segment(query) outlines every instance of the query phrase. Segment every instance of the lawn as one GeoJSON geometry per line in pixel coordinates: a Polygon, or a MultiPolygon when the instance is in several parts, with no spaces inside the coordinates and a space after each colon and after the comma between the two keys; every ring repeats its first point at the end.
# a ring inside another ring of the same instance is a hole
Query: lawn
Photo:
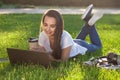
{"type": "MultiPolygon", "coordinates": [[[[89,60],[89,58],[94,57],[98,58],[96,57],[107,55],[108,52],[115,52],[119,54],[120,54],[120,14],[116,15],[104,15],[104,17],[100,20],[97,22],[96,27],[97,29],[103,44],[103,48],[94,52],[95,53],[86,53],[86,55],[76,57],[76,60],[71,59],[66,63],[54,63],[53,67],[47,69],[42,66],[34,65],[22,66],[24,65],[18,66],[19,65],[11,66],[9,62],[1,63],[0,64],[0,80],[120,80],[120,69],[116,70],[110,70],[99,68],[93,66],[93,67],[86,66],[81,63],[84,61],[89,60]]],[[[4,15],[0,15],[0,58],[7,58],[8,56],[6,50],[6,48],[10,47],[14,48],[25,49],[25,50],[29,48],[28,42],[28,38],[33,37],[38,37],[39,31],[40,22],[42,15],[40,14],[6,14],[4,15]]],[[[81,15],[63,15],[64,20],[65,24],[65,30],[67,30],[72,36],[74,38],[76,37],[84,22],[81,19],[81,15]]],[[[89,38],[87,36],[86,40],[89,42],[89,38]]]]}

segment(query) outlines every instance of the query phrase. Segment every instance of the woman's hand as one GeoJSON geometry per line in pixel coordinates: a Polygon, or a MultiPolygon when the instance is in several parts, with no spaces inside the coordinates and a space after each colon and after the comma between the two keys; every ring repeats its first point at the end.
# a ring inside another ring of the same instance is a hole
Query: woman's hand
{"type": "Polygon", "coordinates": [[[61,60],[60,58],[59,60],[54,58],[50,53],[49,56],[49,57],[51,61],[53,61],[60,62],[61,60]]]}
{"type": "Polygon", "coordinates": [[[34,51],[40,52],[41,51],[40,48],[32,48],[29,50],[34,51]]]}
{"type": "Polygon", "coordinates": [[[31,47],[30,49],[31,51],[44,52],[46,51],[44,47],[40,46],[36,47],[31,47]]]}

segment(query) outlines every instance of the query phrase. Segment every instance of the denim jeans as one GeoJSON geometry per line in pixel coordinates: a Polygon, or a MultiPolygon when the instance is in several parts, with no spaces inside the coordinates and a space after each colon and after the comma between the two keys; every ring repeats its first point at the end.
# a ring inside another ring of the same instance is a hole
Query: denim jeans
{"type": "Polygon", "coordinates": [[[74,38],[74,42],[75,42],[80,45],[88,49],[88,52],[92,52],[102,47],[102,44],[96,29],[95,26],[96,25],[90,26],[86,23],[85,24],[82,28],[80,32],[76,38],[75,40],[74,38]],[[86,42],[85,39],[87,35],[89,35],[91,43],[86,42]]]}

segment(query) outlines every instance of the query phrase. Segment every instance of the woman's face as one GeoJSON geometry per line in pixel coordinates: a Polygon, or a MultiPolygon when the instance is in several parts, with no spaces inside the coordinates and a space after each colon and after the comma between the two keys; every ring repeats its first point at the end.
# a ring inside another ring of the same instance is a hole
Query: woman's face
{"type": "Polygon", "coordinates": [[[45,16],[44,22],[43,23],[43,27],[42,27],[44,32],[46,33],[49,38],[54,36],[55,31],[56,27],[56,19],[53,17],[45,16]]]}

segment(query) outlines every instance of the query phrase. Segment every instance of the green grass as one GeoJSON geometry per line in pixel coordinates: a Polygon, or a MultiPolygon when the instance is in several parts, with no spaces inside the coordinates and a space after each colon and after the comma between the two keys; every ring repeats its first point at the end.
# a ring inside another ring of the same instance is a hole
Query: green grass
{"type": "MultiPolygon", "coordinates": [[[[54,64],[54,66],[48,69],[44,68],[43,66],[31,65],[26,66],[20,65],[22,66],[14,65],[16,66],[11,66],[9,62],[1,63],[0,64],[0,80],[120,80],[120,69],[116,70],[111,70],[103,69],[95,67],[90,67],[82,65],[82,62],[87,60],[93,56],[96,57],[100,56],[107,55],[108,52],[115,52],[119,54],[120,54],[120,14],[116,15],[104,15],[104,17],[100,20],[96,24],[98,32],[103,43],[103,48],[100,50],[98,50],[93,53],[86,53],[88,54],[82,56],[78,56],[75,61],[72,59],[71,59],[66,63],[58,63],[54,64]]],[[[4,15],[0,15],[0,58],[3,58],[8,57],[6,50],[6,48],[11,47],[13,48],[28,49],[28,45],[29,46],[27,41],[29,37],[38,37],[39,31],[39,26],[41,18],[42,15],[38,14],[8,14],[4,15]]],[[[79,18],[82,16],[78,15],[63,15],[63,16],[65,23],[65,30],[67,30],[72,36],[74,38],[76,37],[83,24],[83,21],[79,18]]],[[[89,40],[88,36],[86,40],[89,41],[89,40]]]]}

